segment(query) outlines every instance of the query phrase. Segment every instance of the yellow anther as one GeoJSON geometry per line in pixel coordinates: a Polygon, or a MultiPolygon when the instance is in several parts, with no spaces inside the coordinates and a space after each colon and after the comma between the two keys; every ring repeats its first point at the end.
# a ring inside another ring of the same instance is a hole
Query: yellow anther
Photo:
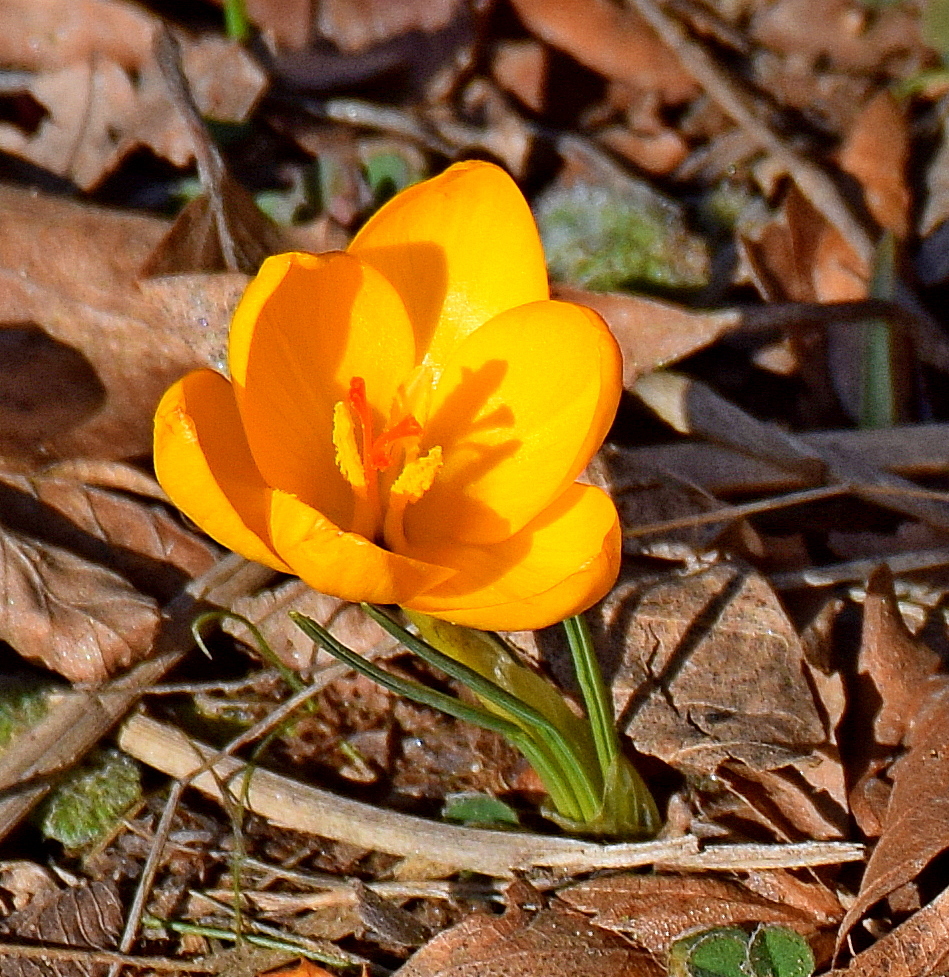
{"type": "Polygon", "coordinates": [[[442,450],[440,446],[435,446],[424,455],[413,460],[407,460],[404,468],[390,488],[384,523],[383,535],[387,546],[395,552],[403,551],[407,545],[403,522],[405,510],[408,505],[419,500],[431,487],[442,464],[442,450]]]}
{"type": "Polygon", "coordinates": [[[365,489],[367,484],[365,469],[358,448],[355,426],[350,410],[345,402],[339,401],[334,407],[332,439],[336,450],[335,458],[337,466],[347,481],[356,489],[365,489]]]}

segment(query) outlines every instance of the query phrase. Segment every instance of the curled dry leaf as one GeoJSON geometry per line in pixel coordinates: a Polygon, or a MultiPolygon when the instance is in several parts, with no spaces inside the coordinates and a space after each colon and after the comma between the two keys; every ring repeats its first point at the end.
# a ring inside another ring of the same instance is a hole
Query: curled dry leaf
{"type": "Polygon", "coordinates": [[[894,593],[892,572],[883,564],[868,579],[864,603],[863,630],[858,660],[858,685],[854,708],[865,712],[858,717],[864,737],[868,727],[872,727],[872,742],[884,748],[895,748],[901,745],[914,725],[919,710],[930,696],[949,683],[949,677],[943,672],[940,655],[910,633],[902,619],[894,593]],[[874,714],[868,716],[865,711],[875,706],[874,714]]]}
{"type": "MultiPolygon", "coordinates": [[[[467,0],[402,0],[398,4],[387,0],[359,0],[358,4],[349,0],[323,0],[317,5],[316,27],[320,34],[346,52],[360,51],[392,39],[409,31],[432,33],[444,28],[458,12],[467,5],[467,0]]],[[[273,5],[278,11],[282,6],[279,1],[273,5]]]]}
{"type": "Polygon", "coordinates": [[[574,977],[660,977],[666,971],[649,955],[636,949],[619,936],[591,924],[586,916],[570,911],[543,909],[534,914],[513,906],[502,916],[474,915],[440,934],[422,948],[396,973],[397,977],[547,977],[567,973],[574,977]]]}
{"type": "Polygon", "coordinates": [[[31,0],[5,0],[0,9],[0,62],[33,71],[56,70],[66,64],[96,60],[113,62],[125,69],[139,69],[147,58],[151,46],[154,19],[139,6],[116,0],[46,0],[42,4],[31,0]]]}
{"type": "MultiPolygon", "coordinates": [[[[115,0],[82,0],[77,4],[56,0],[37,4],[24,0],[13,0],[0,6],[0,61],[36,72],[22,87],[46,112],[35,131],[27,131],[9,122],[0,123],[0,147],[89,189],[99,183],[130,151],[144,145],[179,167],[188,165],[194,157],[186,125],[169,100],[151,50],[159,19],[115,0]]],[[[265,88],[266,76],[246,50],[221,38],[205,38],[188,44],[183,60],[199,105],[207,116],[224,121],[243,122],[265,88]]]]}
{"type": "Polygon", "coordinates": [[[839,154],[840,167],[855,178],[863,188],[866,204],[871,214],[881,227],[892,232],[898,238],[904,238],[908,231],[911,200],[906,181],[906,173],[910,152],[909,128],[904,109],[889,90],[882,90],[866,104],[849,132],[839,154]]]}
{"type": "Polygon", "coordinates": [[[925,867],[949,847],[949,684],[931,693],[920,703],[912,729],[907,734],[904,741],[907,751],[889,768],[893,786],[882,827],[881,837],[871,855],[857,897],[842,923],[838,942],[842,942],[849,931],[872,905],[914,880],[925,867]]]}
{"type": "Polygon", "coordinates": [[[573,909],[590,914],[595,925],[619,933],[650,952],[660,954],[681,934],[689,930],[756,922],[783,925],[810,936],[827,923],[826,918],[817,918],[802,908],[779,903],[755,893],[739,882],[702,875],[683,876],[673,875],[636,876],[621,875],[581,883],[560,891],[557,895],[573,909]]]}
{"type": "Polygon", "coordinates": [[[870,947],[856,955],[847,967],[830,971],[825,977],[928,977],[945,974],[949,958],[949,888],[870,947]]]}
{"type": "MultiPolygon", "coordinates": [[[[64,946],[92,948],[110,948],[116,945],[123,921],[123,908],[115,883],[95,881],[52,892],[45,898],[35,900],[26,907],[6,917],[0,926],[0,932],[25,940],[64,946]]],[[[53,976],[77,974],[76,964],[46,962],[41,973],[53,976]]],[[[37,973],[27,961],[21,961],[25,968],[16,972],[6,967],[15,957],[4,957],[4,974],[28,974],[37,973]]]]}
{"type": "Polygon", "coordinates": [[[897,4],[874,11],[846,0],[778,0],[773,3],[756,5],[749,26],[750,39],[771,51],[805,60],[813,64],[820,61],[855,72],[878,70],[880,64],[922,48],[919,17],[909,8],[897,4]],[[819,24],[821,29],[807,29],[819,24]]]}

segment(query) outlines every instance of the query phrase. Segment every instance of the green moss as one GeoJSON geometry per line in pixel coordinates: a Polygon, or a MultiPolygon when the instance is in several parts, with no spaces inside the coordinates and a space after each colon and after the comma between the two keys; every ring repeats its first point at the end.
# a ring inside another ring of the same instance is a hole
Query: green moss
{"type": "Polygon", "coordinates": [[[4,678],[0,683],[0,753],[17,734],[30,728],[40,721],[47,711],[46,697],[49,690],[48,685],[17,678],[4,678]]]}
{"type": "Polygon", "coordinates": [[[644,288],[664,291],[693,290],[708,284],[708,252],[704,241],[686,228],[679,209],[650,191],[627,193],[602,185],[578,183],[565,188],[556,187],[546,193],[537,204],[536,213],[551,275],[566,283],[603,291],[627,288],[644,288]]]}
{"type": "Polygon", "coordinates": [[[94,754],[87,762],[71,771],[62,779],[41,808],[40,825],[44,834],[71,849],[81,848],[94,843],[110,832],[118,819],[141,795],[140,769],[138,763],[128,755],[116,749],[103,749],[94,754]]]}

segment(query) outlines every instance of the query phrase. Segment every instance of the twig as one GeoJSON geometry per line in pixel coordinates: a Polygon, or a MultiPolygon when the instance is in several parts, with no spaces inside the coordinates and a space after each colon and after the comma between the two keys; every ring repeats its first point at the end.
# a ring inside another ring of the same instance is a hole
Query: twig
{"type": "MultiPolygon", "coordinates": [[[[761,458],[754,457],[739,449],[701,442],[687,442],[615,451],[617,460],[650,470],[668,471],[685,481],[698,485],[717,497],[734,493],[776,493],[807,488],[805,479],[761,458]]],[[[796,437],[810,453],[816,454],[826,449],[841,447],[851,454],[859,454],[866,464],[907,478],[944,475],[949,469],[946,446],[949,441],[949,424],[919,424],[874,431],[841,430],[802,433],[796,437]]]]}
{"type": "Polygon", "coordinates": [[[848,486],[855,496],[941,529],[949,529],[949,497],[939,493],[921,493],[912,483],[874,467],[860,454],[833,444],[814,449],[799,438],[759,421],[700,382],[672,372],[661,371],[641,378],[633,385],[636,395],[659,416],[681,433],[696,434],[773,463],[801,477],[848,486]]]}
{"type": "Polygon", "coordinates": [[[57,961],[64,963],[74,961],[93,965],[118,964],[167,973],[217,973],[217,967],[197,962],[177,961],[164,957],[128,955],[108,950],[42,945],[23,945],[14,943],[0,942],[0,956],[16,957],[46,963],[57,961]]]}
{"type": "MultiPolygon", "coordinates": [[[[824,841],[803,846],[774,846],[744,845],[712,847],[700,852],[697,839],[691,836],[665,841],[605,845],[572,838],[480,829],[442,823],[371,806],[257,768],[249,778],[247,808],[281,826],[400,856],[418,856],[447,866],[507,877],[518,870],[547,865],[578,872],[602,868],[630,868],[654,864],[700,866],[706,864],[736,870],[764,865],[788,867],[862,860],[864,846],[824,841]]],[[[193,741],[175,727],[138,715],[127,720],[119,734],[119,745],[134,757],[174,777],[187,777],[215,750],[193,741]]],[[[206,772],[194,778],[193,785],[209,796],[220,798],[220,782],[227,783],[246,776],[247,765],[231,756],[214,763],[215,777],[206,772]]]]}

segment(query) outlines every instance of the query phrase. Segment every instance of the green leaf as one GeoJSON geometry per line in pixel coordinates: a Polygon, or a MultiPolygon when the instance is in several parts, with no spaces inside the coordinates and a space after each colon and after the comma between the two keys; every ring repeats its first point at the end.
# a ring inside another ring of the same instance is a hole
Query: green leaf
{"type": "Polygon", "coordinates": [[[41,810],[41,828],[46,836],[60,842],[68,848],[75,849],[94,843],[111,831],[117,820],[141,795],[140,768],[133,758],[116,749],[100,750],[85,764],[69,772],[52,792],[41,810]]]}
{"type": "Polygon", "coordinates": [[[669,974],[673,977],[810,977],[815,967],[813,955],[806,940],[797,933],[785,927],[770,925],[759,925],[752,934],[738,927],[720,927],[693,933],[673,943],[669,951],[669,974]]]}
{"type": "Polygon", "coordinates": [[[755,977],[810,977],[815,967],[815,960],[809,944],[800,934],[788,928],[774,925],[763,925],[756,930],[750,942],[748,953],[749,964],[755,977]]]}
{"type": "Polygon", "coordinates": [[[735,928],[722,928],[705,932],[692,948],[688,958],[689,973],[694,977],[749,977],[744,967],[747,958],[748,934],[742,930],[735,928]]]}
{"type": "Polygon", "coordinates": [[[488,794],[473,792],[464,792],[447,795],[441,813],[443,820],[472,825],[494,827],[519,827],[520,823],[516,811],[498,798],[488,794]]]}
{"type": "MultiPolygon", "coordinates": [[[[403,611],[425,641],[443,653],[467,666],[537,711],[556,727],[573,746],[588,772],[597,770],[596,751],[587,721],[573,712],[567,703],[561,690],[545,677],[517,661],[505,645],[489,633],[462,627],[412,611],[403,611]]],[[[496,703],[483,701],[485,707],[522,726],[527,726],[496,703]]]]}

